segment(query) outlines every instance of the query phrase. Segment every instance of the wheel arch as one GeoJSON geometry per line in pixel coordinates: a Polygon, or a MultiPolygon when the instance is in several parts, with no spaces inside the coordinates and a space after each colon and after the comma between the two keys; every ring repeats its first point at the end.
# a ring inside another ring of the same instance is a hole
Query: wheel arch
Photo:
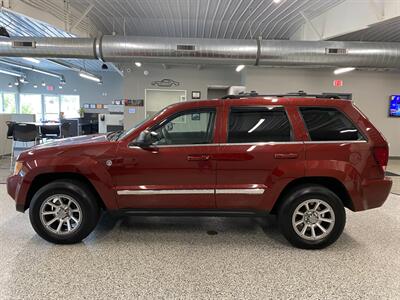
{"type": "Polygon", "coordinates": [[[86,185],[94,195],[98,204],[102,209],[106,209],[106,205],[98,192],[94,186],[87,177],[81,174],[72,172],[61,172],[59,173],[46,173],[37,175],[33,180],[30,185],[26,198],[24,209],[25,210],[29,208],[31,201],[35,193],[42,187],[56,180],[68,179],[69,180],[75,180],[86,185]]]}
{"type": "Polygon", "coordinates": [[[271,211],[272,214],[276,214],[279,210],[280,206],[283,204],[285,197],[293,191],[297,187],[303,185],[308,185],[313,184],[322,186],[330,190],[337,195],[342,202],[344,206],[354,211],[354,208],[352,200],[345,186],[337,179],[333,177],[303,177],[301,178],[295,179],[288,183],[279,195],[271,211]]]}

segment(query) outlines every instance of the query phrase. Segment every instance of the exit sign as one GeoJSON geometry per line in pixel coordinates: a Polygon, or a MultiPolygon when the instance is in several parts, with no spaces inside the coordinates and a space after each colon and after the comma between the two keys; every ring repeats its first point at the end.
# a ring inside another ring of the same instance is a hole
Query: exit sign
{"type": "Polygon", "coordinates": [[[334,80],[333,82],[333,86],[336,87],[342,87],[343,85],[343,80],[334,80]]]}

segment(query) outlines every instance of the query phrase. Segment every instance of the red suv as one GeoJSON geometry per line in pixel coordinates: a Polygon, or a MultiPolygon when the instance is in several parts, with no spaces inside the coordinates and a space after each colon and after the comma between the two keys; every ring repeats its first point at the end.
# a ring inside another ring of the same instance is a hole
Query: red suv
{"type": "Polygon", "coordinates": [[[133,214],[206,215],[230,215],[263,216],[267,213],[277,214],[279,225],[284,236],[295,246],[308,249],[323,248],[337,240],[345,225],[345,206],[355,212],[381,206],[388,196],[393,182],[384,176],[388,158],[388,144],[382,135],[350,101],[337,99],[322,99],[317,95],[300,95],[295,96],[246,96],[214,100],[183,102],[169,106],[128,131],[70,138],[40,145],[22,153],[17,160],[14,174],[7,179],[8,193],[15,199],[17,211],[24,212],[28,207],[32,226],[41,237],[55,243],[76,243],[87,237],[97,224],[101,210],[116,211],[133,214]]]}

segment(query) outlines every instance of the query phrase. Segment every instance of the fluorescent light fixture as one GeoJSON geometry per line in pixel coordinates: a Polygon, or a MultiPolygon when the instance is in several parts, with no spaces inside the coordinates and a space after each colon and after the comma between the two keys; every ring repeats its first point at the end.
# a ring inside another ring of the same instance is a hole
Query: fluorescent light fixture
{"type": "Polygon", "coordinates": [[[12,86],[11,82],[10,84],[9,82],[8,87],[11,88],[12,86]]]}
{"type": "Polygon", "coordinates": [[[282,0],[273,0],[274,3],[279,4],[281,1],[282,0]]]}
{"type": "Polygon", "coordinates": [[[63,88],[62,85],[58,85],[60,86],[57,88],[62,89],[63,88]]]}
{"type": "Polygon", "coordinates": [[[257,123],[257,124],[252,127],[248,132],[249,133],[250,133],[257,129],[265,120],[266,119],[260,119],[257,123]]]}
{"type": "Polygon", "coordinates": [[[236,68],[236,72],[239,72],[245,68],[245,65],[238,65],[236,68]]]}
{"type": "Polygon", "coordinates": [[[24,60],[34,63],[39,64],[40,62],[40,60],[30,57],[23,57],[24,60]]]}
{"type": "Polygon", "coordinates": [[[97,82],[100,82],[101,80],[100,78],[87,72],[82,71],[80,72],[79,73],[80,77],[90,80],[97,82]]]}
{"type": "Polygon", "coordinates": [[[137,67],[141,67],[142,65],[142,63],[140,62],[135,62],[135,64],[137,67]]]}
{"type": "Polygon", "coordinates": [[[36,89],[38,86],[37,84],[34,84],[33,87],[34,88],[36,89]]]}
{"type": "Polygon", "coordinates": [[[345,73],[350,72],[356,69],[354,68],[356,67],[347,67],[343,68],[339,68],[334,70],[334,74],[336,75],[345,73]]]}
{"type": "Polygon", "coordinates": [[[23,77],[23,74],[17,72],[12,70],[4,69],[0,69],[0,73],[1,73],[17,77],[23,77]]]}
{"type": "Polygon", "coordinates": [[[46,86],[46,83],[43,81],[41,84],[43,87],[46,86]]]}

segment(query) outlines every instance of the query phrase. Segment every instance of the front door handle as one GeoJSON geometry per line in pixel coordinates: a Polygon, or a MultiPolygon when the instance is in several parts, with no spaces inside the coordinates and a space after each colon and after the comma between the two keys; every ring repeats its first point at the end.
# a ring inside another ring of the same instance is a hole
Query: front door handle
{"type": "Polygon", "coordinates": [[[187,158],[188,161],[205,161],[210,160],[210,155],[204,154],[200,155],[188,155],[187,158]]]}
{"type": "Polygon", "coordinates": [[[298,158],[298,153],[277,153],[274,155],[275,159],[294,159],[298,158]]]}

